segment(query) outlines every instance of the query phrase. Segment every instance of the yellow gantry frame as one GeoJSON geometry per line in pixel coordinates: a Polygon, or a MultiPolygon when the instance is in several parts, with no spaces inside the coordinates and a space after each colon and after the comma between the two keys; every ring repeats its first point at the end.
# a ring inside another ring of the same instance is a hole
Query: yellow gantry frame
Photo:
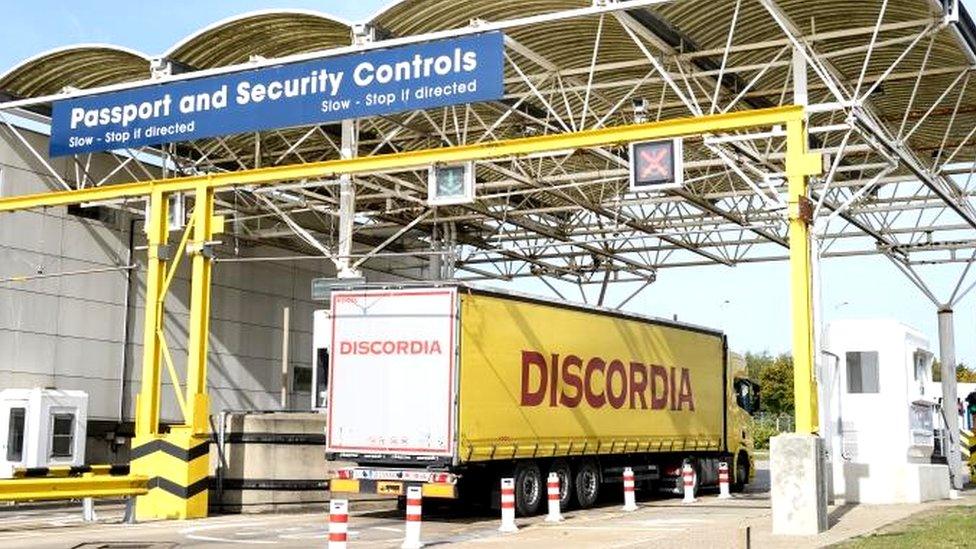
{"type": "MultiPolygon", "coordinates": [[[[150,214],[145,226],[148,239],[147,288],[142,379],[137,405],[136,440],[144,441],[161,438],[159,426],[161,367],[168,355],[163,334],[163,303],[167,287],[166,265],[171,258],[160,255],[168,249],[167,198],[174,193],[194,193],[196,200],[192,221],[193,239],[186,248],[192,257],[190,325],[185,399],[181,403],[186,421],[174,438],[186,452],[186,469],[194,458],[193,446],[207,436],[209,415],[206,385],[207,344],[209,325],[211,259],[206,246],[222,228],[222,219],[213,215],[213,197],[215,190],[235,186],[248,186],[309,178],[329,178],[349,174],[364,174],[426,167],[431,164],[513,157],[534,153],[613,145],[646,140],[708,134],[785,124],[787,134],[786,173],[788,179],[795,396],[797,432],[810,433],[817,431],[816,388],[813,371],[813,343],[811,266],[809,238],[808,176],[821,173],[820,157],[807,151],[806,115],[802,106],[791,106],[720,114],[476,144],[205,175],[165,179],[38,194],[0,198],[0,212],[130,198],[148,198],[150,214]]],[[[152,505],[148,515],[186,518],[207,513],[205,498],[202,509],[199,502],[170,513],[167,505],[152,505]]],[[[182,486],[185,490],[200,472],[183,475],[182,486]]]]}

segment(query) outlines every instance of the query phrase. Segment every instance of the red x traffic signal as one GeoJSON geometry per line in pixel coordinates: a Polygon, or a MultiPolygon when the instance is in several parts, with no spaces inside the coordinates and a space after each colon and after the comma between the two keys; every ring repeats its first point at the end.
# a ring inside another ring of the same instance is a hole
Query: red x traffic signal
{"type": "Polygon", "coordinates": [[[635,143],[630,144],[631,162],[631,191],[644,191],[666,187],[680,186],[683,179],[682,154],[682,142],[679,138],[666,140],[635,143]]]}

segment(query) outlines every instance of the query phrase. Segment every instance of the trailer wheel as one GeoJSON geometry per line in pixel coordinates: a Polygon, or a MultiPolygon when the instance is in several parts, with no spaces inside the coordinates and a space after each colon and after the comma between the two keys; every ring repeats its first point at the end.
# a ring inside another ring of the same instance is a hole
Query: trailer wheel
{"type": "Polygon", "coordinates": [[[521,516],[529,516],[538,513],[543,496],[545,485],[538,465],[532,462],[523,462],[516,465],[514,474],[516,507],[517,513],[521,516]]]}
{"type": "Polygon", "coordinates": [[[574,481],[576,500],[580,508],[584,509],[592,507],[596,502],[599,496],[600,484],[599,471],[596,463],[592,460],[585,460],[580,463],[577,469],[574,481]]]}
{"type": "Polygon", "coordinates": [[[731,489],[736,492],[742,492],[748,482],[750,471],[750,465],[748,457],[746,453],[740,453],[736,460],[734,480],[732,484],[731,489]]]}
{"type": "Polygon", "coordinates": [[[568,509],[573,498],[573,481],[571,470],[569,465],[565,460],[557,459],[552,462],[549,469],[550,473],[555,472],[559,478],[560,484],[560,508],[564,510],[568,509]]]}

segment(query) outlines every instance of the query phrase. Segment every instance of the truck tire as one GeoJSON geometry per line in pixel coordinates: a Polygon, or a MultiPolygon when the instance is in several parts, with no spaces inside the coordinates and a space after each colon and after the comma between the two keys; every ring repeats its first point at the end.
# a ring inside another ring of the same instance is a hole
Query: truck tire
{"type": "Polygon", "coordinates": [[[516,508],[517,514],[521,516],[530,516],[535,514],[539,511],[545,490],[545,485],[538,465],[533,462],[523,462],[516,465],[514,473],[516,508]]]}
{"type": "Polygon", "coordinates": [[[552,462],[549,469],[550,473],[556,473],[559,478],[560,484],[560,509],[565,510],[569,508],[573,498],[573,479],[571,470],[569,464],[565,460],[557,459],[552,462]]]}
{"type": "Polygon", "coordinates": [[[734,478],[730,489],[735,492],[741,492],[744,490],[749,478],[750,472],[750,463],[747,455],[743,453],[740,453],[735,461],[736,461],[734,478]]]}
{"type": "Polygon", "coordinates": [[[598,467],[595,461],[587,459],[582,461],[577,468],[574,480],[576,502],[581,509],[586,509],[592,507],[596,502],[598,498],[600,489],[600,479],[598,467]]]}

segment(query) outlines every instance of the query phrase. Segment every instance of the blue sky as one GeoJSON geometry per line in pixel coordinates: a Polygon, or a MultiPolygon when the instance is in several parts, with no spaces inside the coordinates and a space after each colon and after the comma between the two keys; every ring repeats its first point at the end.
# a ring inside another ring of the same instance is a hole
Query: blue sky
{"type": "MultiPolygon", "coordinates": [[[[10,0],[3,7],[4,32],[0,52],[0,73],[23,59],[54,47],[79,43],[104,42],[129,47],[150,54],[160,53],[187,35],[215,21],[252,10],[275,8],[299,8],[321,10],[348,20],[361,20],[387,4],[388,0],[324,1],[222,0],[151,2],[92,0],[84,1],[10,0]]],[[[676,314],[682,320],[725,329],[735,350],[784,352],[790,348],[788,267],[786,263],[743,265],[735,268],[713,267],[662,271],[657,282],[628,304],[628,308],[647,314],[669,317],[676,314]]],[[[822,266],[822,290],[824,319],[855,317],[894,317],[929,334],[933,348],[937,348],[935,307],[884,257],[826,260],[822,266]]],[[[976,365],[976,297],[970,295],[956,309],[956,341],[959,360],[976,365]]],[[[960,266],[929,269],[940,296],[948,295],[960,266]]],[[[630,293],[632,287],[623,286],[612,289],[607,304],[616,304],[630,293]]],[[[519,289],[552,295],[541,283],[523,282],[519,289]]]]}

